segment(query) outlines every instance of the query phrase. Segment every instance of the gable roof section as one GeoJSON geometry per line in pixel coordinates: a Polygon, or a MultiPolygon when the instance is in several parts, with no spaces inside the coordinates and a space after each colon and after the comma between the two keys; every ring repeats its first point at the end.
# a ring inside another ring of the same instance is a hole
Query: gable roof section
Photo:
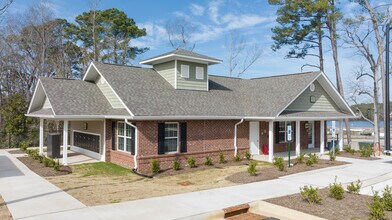
{"type": "Polygon", "coordinates": [[[209,63],[210,64],[215,64],[222,63],[222,60],[211,57],[197,53],[196,53],[192,51],[180,49],[177,49],[172,51],[156,56],[140,61],[141,64],[154,64],[167,61],[167,59],[175,58],[184,59],[196,60],[209,63]]]}

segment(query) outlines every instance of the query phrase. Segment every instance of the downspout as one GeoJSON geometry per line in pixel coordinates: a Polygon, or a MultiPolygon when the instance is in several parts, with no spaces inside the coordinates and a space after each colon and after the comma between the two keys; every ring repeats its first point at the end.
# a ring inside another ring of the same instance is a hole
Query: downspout
{"type": "Polygon", "coordinates": [[[238,151],[237,142],[237,128],[239,124],[243,123],[244,119],[243,117],[239,122],[235,124],[234,131],[234,156],[236,156],[238,151]]]}
{"type": "Polygon", "coordinates": [[[134,128],[135,130],[135,147],[134,162],[134,166],[133,171],[137,171],[138,167],[137,159],[138,153],[138,128],[134,125],[129,122],[128,119],[125,119],[125,123],[134,128]]]}

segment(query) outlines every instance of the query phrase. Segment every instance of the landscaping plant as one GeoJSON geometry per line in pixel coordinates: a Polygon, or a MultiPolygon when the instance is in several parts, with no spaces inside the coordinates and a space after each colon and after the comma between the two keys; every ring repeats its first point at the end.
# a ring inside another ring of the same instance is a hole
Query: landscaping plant
{"type": "Polygon", "coordinates": [[[273,165],[277,167],[279,171],[284,171],[285,167],[284,165],[284,161],[282,157],[274,157],[273,161],[273,165]]]}
{"type": "Polygon", "coordinates": [[[342,149],[348,153],[354,154],[356,151],[349,146],[346,146],[342,149]]]}
{"type": "Polygon", "coordinates": [[[225,156],[224,158],[224,153],[221,151],[220,150],[219,157],[219,163],[221,164],[226,163],[225,156]]]}
{"type": "Polygon", "coordinates": [[[59,160],[56,160],[54,166],[53,167],[55,171],[60,171],[60,165],[59,160]]]}
{"type": "Polygon", "coordinates": [[[362,148],[360,151],[361,157],[370,157],[373,153],[373,149],[371,148],[362,148]]]}
{"type": "Polygon", "coordinates": [[[344,191],[343,187],[341,183],[337,183],[337,176],[335,176],[335,178],[334,183],[329,185],[329,197],[334,198],[337,200],[340,200],[344,198],[344,191]]]}
{"type": "Polygon", "coordinates": [[[347,184],[347,189],[349,193],[356,194],[358,194],[362,185],[361,181],[358,179],[356,183],[352,182],[348,185],[347,184]]]}
{"type": "Polygon", "coordinates": [[[241,157],[239,153],[237,153],[234,157],[234,161],[236,162],[240,162],[241,161],[241,157]]]}
{"type": "Polygon", "coordinates": [[[300,153],[296,159],[296,163],[303,163],[305,160],[305,154],[304,153],[300,153]]]}
{"type": "Polygon", "coordinates": [[[156,160],[151,160],[150,164],[151,172],[155,174],[160,172],[160,162],[156,160]]]}
{"type": "Polygon", "coordinates": [[[374,191],[376,192],[373,192],[373,197],[372,202],[368,205],[370,209],[370,211],[369,216],[371,220],[381,220],[386,218],[385,207],[384,203],[382,199],[378,194],[378,191],[374,191]]]}
{"type": "Polygon", "coordinates": [[[196,166],[196,159],[195,161],[194,157],[189,157],[187,160],[187,162],[190,168],[195,168],[196,166]]]}
{"type": "Polygon", "coordinates": [[[317,204],[321,203],[322,199],[320,195],[318,193],[318,188],[313,188],[313,187],[309,185],[310,186],[305,185],[305,186],[300,188],[300,193],[303,198],[304,199],[309,203],[317,203],[317,204]]]}
{"type": "Polygon", "coordinates": [[[30,143],[29,141],[21,141],[20,145],[20,149],[25,152],[26,152],[27,149],[30,143]]]}
{"type": "Polygon", "coordinates": [[[246,151],[245,153],[245,157],[248,161],[249,160],[251,159],[251,155],[249,151],[246,151]]]}
{"type": "Polygon", "coordinates": [[[388,211],[392,211],[392,187],[390,187],[387,185],[384,189],[383,196],[382,200],[383,200],[385,210],[388,211]]]}
{"type": "Polygon", "coordinates": [[[312,166],[317,163],[318,163],[318,156],[314,153],[315,154],[309,153],[311,154],[308,154],[309,157],[307,161],[306,160],[306,165],[311,166],[312,166]]]}
{"type": "Polygon", "coordinates": [[[331,161],[335,161],[336,159],[336,155],[332,154],[334,153],[330,151],[329,154],[329,160],[331,161]]]}
{"type": "Polygon", "coordinates": [[[257,171],[256,166],[257,166],[257,162],[255,161],[251,161],[253,162],[250,162],[249,166],[247,172],[248,170],[248,173],[252,176],[256,176],[257,171]]]}
{"type": "Polygon", "coordinates": [[[173,170],[179,170],[181,165],[179,160],[177,159],[173,161],[173,170]]]}
{"type": "Polygon", "coordinates": [[[204,165],[208,166],[212,166],[213,164],[212,159],[208,156],[206,156],[205,159],[204,165]]]}

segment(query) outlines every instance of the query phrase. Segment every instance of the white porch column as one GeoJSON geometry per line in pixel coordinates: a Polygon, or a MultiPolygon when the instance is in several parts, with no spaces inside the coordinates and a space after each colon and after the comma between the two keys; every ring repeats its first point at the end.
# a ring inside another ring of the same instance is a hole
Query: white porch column
{"type": "Polygon", "coordinates": [[[268,144],[269,148],[269,162],[272,162],[273,160],[273,156],[274,148],[273,143],[274,145],[274,135],[273,126],[274,122],[273,121],[269,121],[269,136],[268,134],[269,140],[268,144]]]}
{"type": "Polygon", "coordinates": [[[44,119],[42,118],[40,118],[39,134],[39,155],[43,155],[44,138],[44,119]]]}
{"type": "Polygon", "coordinates": [[[296,135],[296,139],[295,137],[296,145],[296,156],[299,156],[300,154],[300,141],[301,143],[300,136],[300,121],[296,121],[296,129],[295,127],[296,135]]]}
{"type": "Polygon", "coordinates": [[[325,122],[326,121],[322,120],[320,122],[320,154],[324,154],[325,150],[325,122]]]}
{"type": "Polygon", "coordinates": [[[68,142],[68,120],[64,120],[63,133],[63,165],[67,165],[67,158],[68,142]]]}
{"type": "Polygon", "coordinates": [[[343,120],[339,120],[339,150],[342,151],[343,151],[343,145],[344,141],[342,140],[344,140],[343,131],[343,120]]]}

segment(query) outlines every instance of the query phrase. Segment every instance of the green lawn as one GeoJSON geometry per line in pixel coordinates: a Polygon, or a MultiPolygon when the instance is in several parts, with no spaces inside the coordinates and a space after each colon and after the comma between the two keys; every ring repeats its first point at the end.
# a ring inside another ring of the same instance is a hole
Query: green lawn
{"type": "Polygon", "coordinates": [[[71,166],[74,174],[79,174],[84,177],[91,176],[99,175],[104,176],[125,176],[130,174],[130,170],[115,164],[106,162],[97,162],[95,163],[90,163],[75,165],[71,166]]]}

